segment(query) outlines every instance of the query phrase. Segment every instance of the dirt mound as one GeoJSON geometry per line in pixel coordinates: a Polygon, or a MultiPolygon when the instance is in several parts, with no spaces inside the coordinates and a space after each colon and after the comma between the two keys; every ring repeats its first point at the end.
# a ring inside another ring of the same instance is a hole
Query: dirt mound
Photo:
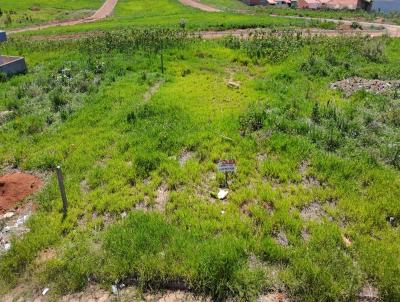
{"type": "Polygon", "coordinates": [[[3,213],[10,209],[14,208],[17,203],[22,200],[29,195],[37,191],[42,187],[43,183],[39,178],[33,175],[25,173],[19,172],[10,173],[0,177],[0,213],[3,213]]]}

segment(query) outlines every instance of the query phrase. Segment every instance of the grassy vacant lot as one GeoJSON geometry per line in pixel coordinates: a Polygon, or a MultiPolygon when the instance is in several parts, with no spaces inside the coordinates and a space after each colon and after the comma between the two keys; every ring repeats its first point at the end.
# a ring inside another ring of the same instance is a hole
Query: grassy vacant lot
{"type": "Polygon", "coordinates": [[[54,20],[73,19],[77,19],[91,14],[100,7],[103,2],[102,0],[70,0],[66,1],[52,0],[2,0],[0,3],[0,28],[11,28],[22,27],[27,25],[38,24],[54,20]]]}
{"type": "MultiPolygon", "coordinates": [[[[83,31],[108,30],[121,28],[121,26],[132,26],[145,27],[150,24],[154,26],[166,26],[179,28],[182,24],[188,29],[220,29],[265,27],[272,28],[297,28],[312,27],[335,28],[336,25],[332,23],[271,17],[267,14],[262,14],[256,15],[231,12],[217,13],[210,13],[182,5],[176,0],[163,0],[157,1],[145,0],[141,1],[137,0],[120,0],[117,5],[113,17],[103,20],[99,22],[65,27],[55,27],[39,31],[43,34],[62,34],[83,31]]],[[[34,35],[38,32],[28,32],[24,35],[34,35]]]]}
{"type": "Polygon", "coordinates": [[[300,301],[354,301],[358,291],[366,282],[378,287],[384,301],[400,301],[400,220],[399,93],[384,95],[359,92],[348,98],[328,87],[331,82],[355,75],[367,78],[400,79],[400,40],[356,38],[306,38],[290,33],[276,37],[260,34],[245,42],[231,37],[221,41],[202,41],[188,37],[185,32],[155,29],[140,30],[136,28],[78,41],[33,42],[13,40],[1,46],[0,53],[23,53],[31,69],[28,74],[14,77],[0,83],[0,111],[10,110],[14,114],[0,126],[0,163],[51,175],[46,187],[36,198],[39,210],[29,221],[30,232],[21,238],[15,238],[11,249],[0,261],[0,289],[6,292],[24,276],[40,288],[50,287],[52,296],[80,290],[90,281],[109,286],[115,282],[133,283],[143,289],[161,289],[178,282],[196,293],[212,296],[216,302],[231,298],[252,302],[260,293],[270,290],[282,290],[300,301]],[[216,160],[237,159],[237,172],[230,179],[230,193],[224,202],[214,198],[224,180],[224,176],[216,171],[216,160]],[[63,166],[70,206],[67,218],[62,220],[60,200],[53,168],[59,164],[63,166]],[[38,265],[35,259],[43,249],[50,247],[55,251],[56,257],[38,265]],[[160,73],[160,50],[164,55],[165,74],[160,73]],[[238,90],[227,86],[228,81],[240,82],[238,90]]]}
{"type": "Polygon", "coordinates": [[[383,12],[374,12],[376,11],[369,12],[362,10],[322,10],[300,9],[296,9],[284,7],[262,6],[249,6],[238,0],[201,0],[200,2],[208,4],[226,11],[247,11],[261,15],[266,15],[271,14],[287,16],[294,16],[322,18],[345,19],[364,21],[376,21],[378,18],[385,22],[400,24],[400,13],[396,12],[385,13],[383,12]]]}
{"type": "MultiPolygon", "coordinates": [[[[335,28],[334,24],[311,21],[272,17],[268,15],[273,14],[285,16],[302,16],[367,20],[371,21],[380,16],[387,22],[399,22],[399,16],[395,14],[386,14],[368,13],[361,11],[354,12],[346,11],[324,11],[283,9],[258,6],[250,7],[237,0],[204,0],[203,2],[227,11],[223,13],[206,13],[193,8],[183,6],[176,0],[162,0],[158,1],[142,0],[119,0],[113,17],[98,23],[87,24],[66,28],[53,28],[42,31],[46,33],[60,33],[104,29],[115,29],[119,27],[128,25],[145,26],[149,24],[164,26],[179,26],[179,24],[186,24],[187,28],[198,29],[212,28],[216,29],[262,27],[312,27],[335,28]]],[[[100,7],[103,1],[99,0],[77,0],[65,2],[47,0],[39,3],[26,0],[17,2],[6,0],[0,4],[1,14],[0,19],[0,26],[7,29],[17,28],[46,22],[54,20],[75,19],[91,14],[94,10],[100,7]]]]}

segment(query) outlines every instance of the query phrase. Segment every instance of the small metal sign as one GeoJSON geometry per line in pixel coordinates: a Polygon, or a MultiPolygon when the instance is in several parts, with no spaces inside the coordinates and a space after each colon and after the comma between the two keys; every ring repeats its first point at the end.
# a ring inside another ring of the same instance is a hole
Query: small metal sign
{"type": "Polygon", "coordinates": [[[218,171],[221,172],[225,173],[230,172],[235,172],[236,170],[236,164],[235,160],[220,160],[218,163],[218,171]]]}

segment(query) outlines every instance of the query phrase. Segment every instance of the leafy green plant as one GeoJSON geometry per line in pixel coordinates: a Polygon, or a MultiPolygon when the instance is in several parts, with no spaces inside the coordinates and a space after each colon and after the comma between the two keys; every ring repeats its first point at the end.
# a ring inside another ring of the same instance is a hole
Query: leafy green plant
{"type": "Polygon", "coordinates": [[[267,112],[267,106],[265,102],[256,102],[251,104],[248,108],[239,118],[240,129],[244,136],[245,135],[250,133],[262,128],[264,124],[264,120],[266,119],[267,115],[266,110],[267,112]]]}

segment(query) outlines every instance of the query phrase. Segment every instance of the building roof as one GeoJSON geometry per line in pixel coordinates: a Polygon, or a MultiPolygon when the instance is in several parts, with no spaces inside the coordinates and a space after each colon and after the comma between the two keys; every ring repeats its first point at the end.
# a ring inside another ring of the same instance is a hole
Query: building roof
{"type": "Polygon", "coordinates": [[[304,0],[306,3],[311,4],[320,4],[322,3],[318,0],[304,0]]]}
{"type": "MultiPolygon", "coordinates": [[[[357,0],[304,0],[306,3],[311,4],[317,4],[324,5],[332,7],[344,8],[347,7],[357,7],[359,1],[357,0]]],[[[370,2],[373,0],[362,0],[365,2],[370,2]]]]}
{"type": "Polygon", "coordinates": [[[348,6],[357,6],[359,1],[357,0],[328,0],[327,3],[329,5],[348,6]]]}

